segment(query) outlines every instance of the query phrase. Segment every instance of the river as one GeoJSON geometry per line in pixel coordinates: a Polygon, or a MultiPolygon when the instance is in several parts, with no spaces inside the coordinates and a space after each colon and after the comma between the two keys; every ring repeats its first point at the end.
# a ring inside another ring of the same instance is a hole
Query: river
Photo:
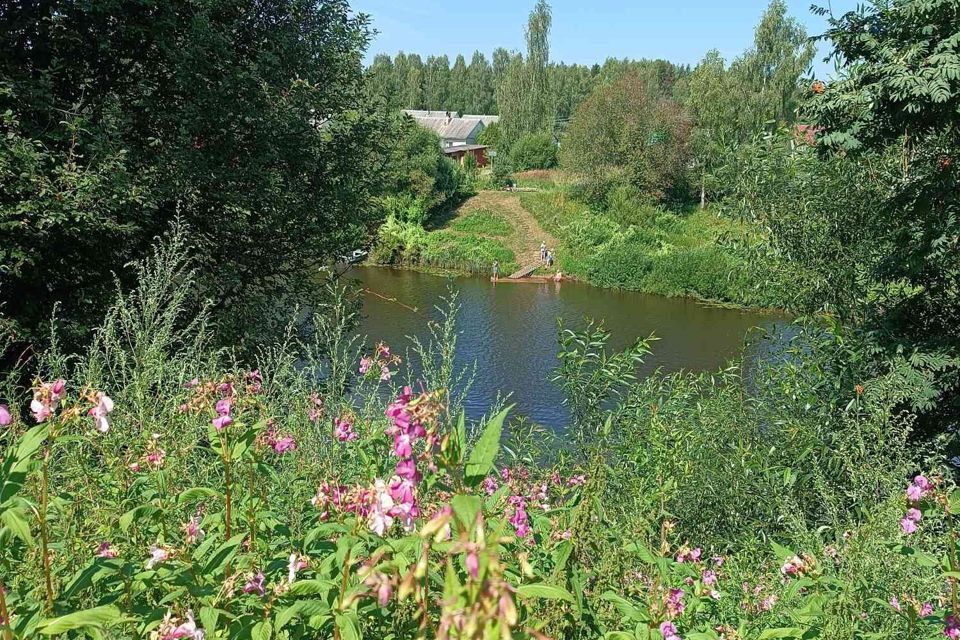
{"type": "Polygon", "coordinates": [[[475,277],[442,277],[415,271],[363,266],[350,271],[348,276],[358,279],[365,290],[361,333],[367,336],[371,345],[382,339],[400,354],[410,346],[408,335],[428,339],[426,321],[441,317],[437,308],[451,285],[459,294],[458,338],[457,365],[477,364],[477,375],[466,401],[467,416],[478,419],[501,396],[511,393],[516,412],[541,425],[559,430],[569,421],[559,389],[548,380],[557,364],[557,317],[571,328],[582,327],[588,318],[601,321],[611,333],[611,348],[623,348],[639,337],[653,334],[658,338],[640,371],[641,376],[657,369],[667,372],[682,370],[699,372],[716,370],[745,353],[755,357],[763,347],[746,339],[752,328],[770,329],[785,322],[784,316],[750,310],[735,310],[707,306],[690,299],[661,297],[636,292],[604,289],[576,282],[552,283],[491,283],[488,279],[475,277]]]}

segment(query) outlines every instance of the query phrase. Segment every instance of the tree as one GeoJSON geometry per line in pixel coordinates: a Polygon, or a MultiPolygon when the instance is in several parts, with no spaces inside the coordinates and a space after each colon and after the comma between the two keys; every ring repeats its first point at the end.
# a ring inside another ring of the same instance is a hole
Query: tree
{"type": "Polygon", "coordinates": [[[723,163],[739,133],[737,129],[737,112],[739,105],[730,90],[730,77],[725,67],[725,62],[717,50],[711,50],[684,81],[680,91],[683,103],[695,122],[691,138],[691,150],[695,159],[699,185],[701,209],[706,205],[708,185],[716,169],[723,163]]]}
{"type": "Polygon", "coordinates": [[[450,73],[449,60],[446,55],[441,56],[430,56],[426,59],[424,82],[424,100],[426,109],[435,110],[449,110],[450,90],[450,73]]]}
{"type": "Polygon", "coordinates": [[[400,108],[398,79],[393,60],[387,54],[377,54],[366,72],[365,77],[366,86],[371,97],[382,99],[388,107],[393,109],[400,108]]]}
{"type": "Polygon", "coordinates": [[[495,112],[494,95],[491,68],[483,54],[479,51],[475,51],[466,72],[466,105],[463,111],[473,114],[489,114],[495,112]]]}
{"type": "Polygon", "coordinates": [[[689,156],[689,140],[691,124],[689,117],[675,101],[659,96],[657,88],[637,75],[629,74],[610,84],[598,85],[588,99],[579,106],[571,123],[561,151],[561,163],[603,191],[618,180],[627,182],[659,199],[674,199],[682,196],[683,183],[689,156]]]}
{"type": "MultiPolygon", "coordinates": [[[[406,66],[407,70],[402,79],[401,103],[403,108],[412,109],[420,109],[424,108],[426,104],[424,92],[425,82],[425,72],[423,63],[419,55],[415,54],[410,54],[406,60],[406,66]]],[[[398,69],[401,68],[399,64],[394,66],[398,69]]]]}
{"type": "Polygon", "coordinates": [[[447,109],[461,113],[466,113],[468,101],[467,94],[467,67],[463,55],[458,55],[451,70],[449,88],[449,97],[446,106],[447,109]]]}
{"type": "Polygon", "coordinates": [[[374,178],[370,161],[378,138],[378,117],[364,108],[361,59],[370,35],[366,16],[353,14],[344,0],[278,0],[267,4],[246,0],[218,4],[168,0],[155,3],[51,0],[43,3],[17,3],[0,9],[0,111],[5,138],[0,150],[0,304],[23,342],[39,339],[57,301],[70,338],[83,339],[114,290],[113,273],[125,284],[131,273],[124,267],[178,218],[189,227],[205,275],[202,294],[216,303],[222,319],[250,317],[248,313],[277,308],[276,295],[311,290],[303,283],[310,267],[360,241],[374,215],[368,201],[374,178]]]}
{"type": "Polygon", "coordinates": [[[815,54],[814,44],[809,40],[803,27],[793,18],[787,16],[787,8],[784,0],[772,0],[756,29],[753,47],[733,63],[731,71],[732,76],[731,91],[740,95],[743,103],[740,108],[742,129],[751,133],[761,130],[768,121],[793,123],[800,96],[798,80],[807,70],[815,54]]]}
{"type": "Polygon", "coordinates": [[[545,0],[539,0],[530,14],[526,31],[527,57],[525,61],[518,56],[513,58],[505,74],[498,96],[498,105],[504,135],[509,139],[515,139],[524,133],[552,132],[554,115],[553,101],[549,86],[548,66],[549,62],[549,34],[552,20],[550,6],[545,0]]]}

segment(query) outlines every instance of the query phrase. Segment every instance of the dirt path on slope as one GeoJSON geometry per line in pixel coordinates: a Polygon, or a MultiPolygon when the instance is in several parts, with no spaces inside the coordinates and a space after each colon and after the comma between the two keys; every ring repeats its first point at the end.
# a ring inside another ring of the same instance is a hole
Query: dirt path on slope
{"type": "Polygon", "coordinates": [[[538,261],[540,242],[545,241],[548,247],[555,250],[558,245],[557,240],[542,228],[532,214],[522,206],[518,194],[504,191],[482,191],[462,204],[455,214],[457,218],[464,216],[473,211],[483,209],[502,215],[508,220],[513,228],[512,234],[502,240],[514,252],[518,265],[523,266],[538,261]]]}

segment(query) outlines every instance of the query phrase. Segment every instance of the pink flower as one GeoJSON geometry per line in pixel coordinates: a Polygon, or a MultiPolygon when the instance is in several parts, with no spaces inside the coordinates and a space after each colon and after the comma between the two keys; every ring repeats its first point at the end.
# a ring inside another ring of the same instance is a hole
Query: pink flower
{"type": "Polygon", "coordinates": [[[198,378],[193,378],[184,385],[185,388],[190,389],[194,388],[198,386],[199,386],[200,382],[198,378]]]}
{"type": "Polygon", "coordinates": [[[419,482],[421,478],[416,466],[416,461],[412,458],[406,458],[399,461],[396,466],[396,474],[401,478],[408,480],[413,483],[419,482]]]}
{"type": "Polygon", "coordinates": [[[392,375],[390,370],[387,365],[382,365],[381,370],[380,381],[389,381],[392,375]]]}
{"type": "Polygon", "coordinates": [[[513,513],[508,520],[515,528],[516,535],[521,538],[525,537],[529,534],[530,530],[525,500],[519,496],[513,496],[508,500],[514,509],[513,513]]]}
{"type": "Polygon", "coordinates": [[[383,537],[385,533],[393,524],[393,517],[390,513],[394,506],[394,502],[390,492],[385,482],[378,478],[375,482],[373,490],[373,498],[368,518],[368,528],[379,536],[383,537]]]}
{"type": "Polygon", "coordinates": [[[12,417],[9,411],[8,406],[4,404],[0,404],[0,426],[8,426],[12,421],[12,417]]]}
{"type": "Polygon", "coordinates": [[[59,402],[59,400],[63,398],[64,394],[65,384],[65,380],[59,379],[54,382],[50,388],[51,394],[51,402],[55,404],[59,402]]]}
{"type": "Polygon", "coordinates": [[[117,553],[110,542],[104,540],[99,546],[96,553],[96,557],[107,559],[112,559],[117,557],[117,553]]]}
{"type": "Polygon", "coordinates": [[[685,609],[685,605],[683,601],[684,593],[682,589],[676,588],[671,588],[666,599],[667,608],[669,615],[674,618],[681,616],[685,609]]]}
{"type": "Polygon", "coordinates": [[[362,376],[363,375],[367,374],[373,362],[372,358],[365,356],[360,359],[359,372],[362,376]]]}
{"type": "Polygon", "coordinates": [[[216,402],[215,408],[217,412],[220,416],[225,416],[231,414],[231,407],[232,403],[229,398],[224,398],[216,402]]]}
{"type": "Polygon", "coordinates": [[[946,637],[952,640],[960,639],[960,619],[953,615],[948,615],[945,620],[946,625],[943,634],[946,637]]]}
{"type": "Polygon", "coordinates": [[[711,570],[704,570],[701,576],[703,583],[707,586],[712,586],[716,584],[717,578],[716,573],[711,570]]]}
{"type": "Polygon", "coordinates": [[[138,473],[141,469],[140,464],[137,462],[133,462],[128,465],[128,469],[132,472],[134,473],[138,473]]]}
{"type": "Polygon", "coordinates": [[[363,582],[377,593],[378,604],[382,607],[386,607],[389,603],[393,587],[388,576],[382,572],[376,571],[368,576],[363,582]]]}
{"type": "Polygon", "coordinates": [[[914,508],[909,508],[906,513],[906,518],[911,520],[915,522],[919,522],[922,518],[922,513],[918,509],[914,508]]]}
{"type": "Polygon", "coordinates": [[[399,518],[404,529],[411,532],[415,526],[414,519],[419,516],[419,511],[414,493],[414,486],[411,480],[402,478],[395,476],[391,481],[389,486],[390,492],[390,497],[393,503],[393,507],[389,509],[389,515],[393,517],[399,518]]]}
{"type": "Polygon", "coordinates": [[[263,597],[265,593],[264,583],[266,578],[262,572],[259,572],[251,577],[242,588],[243,593],[256,593],[258,596],[263,597]]]}
{"type": "Polygon", "coordinates": [[[222,415],[218,417],[213,419],[212,423],[215,428],[217,432],[221,432],[225,428],[231,424],[232,424],[232,419],[230,415],[222,415]]]}
{"type": "Polygon", "coordinates": [[[479,558],[477,552],[476,544],[472,544],[468,546],[465,558],[465,565],[469,574],[474,578],[477,578],[479,574],[479,558]]]}
{"type": "Polygon", "coordinates": [[[276,439],[273,443],[272,446],[275,452],[279,454],[282,454],[288,451],[295,450],[297,445],[293,437],[291,435],[276,439]]]}
{"type": "Polygon", "coordinates": [[[337,440],[344,442],[351,442],[356,440],[358,436],[353,430],[352,424],[347,417],[337,418],[335,422],[334,434],[337,440]]]}
{"type": "Polygon", "coordinates": [[[892,596],[889,601],[890,606],[897,612],[902,612],[902,608],[898,598],[896,596],[892,596]]]}
{"type": "Polygon", "coordinates": [[[288,567],[288,582],[292,584],[295,580],[297,573],[302,570],[308,568],[308,560],[305,556],[297,555],[296,553],[292,553],[289,558],[288,567]]]}
{"type": "Polygon", "coordinates": [[[395,436],[393,446],[393,452],[397,457],[404,458],[409,458],[412,454],[412,446],[411,435],[404,433],[400,433],[395,436]]]}
{"type": "Polygon", "coordinates": [[[901,529],[904,534],[911,534],[915,533],[917,529],[916,522],[909,518],[905,517],[900,520],[900,525],[901,529]]]}
{"type": "Polygon", "coordinates": [[[155,545],[150,549],[151,555],[145,565],[146,569],[152,569],[159,564],[167,561],[170,556],[169,550],[164,547],[155,545]]]}
{"type": "Polygon", "coordinates": [[[111,398],[102,392],[96,392],[96,396],[97,403],[95,407],[91,408],[88,412],[90,416],[94,417],[96,429],[102,433],[107,433],[109,430],[109,424],[107,420],[107,415],[114,409],[114,404],[111,398]]]}
{"type": "Polygon", "coordinates": [[[933,614],[934,608],[933,610],[933,605],[929,602],[924,602],[921,607],[919,614],[922,617],[927,617],[933,614]]]}
{"type": "Polygon", "coordinates": [[[497,480],[493,476],[488,476],[482,481],[481,487],[487,495],[492,495],[498,490],[499,486],[497,480]]]}
{"type": "Polygon", "coordinates": [[[163,466],[165,458],[165,451],[159,448],[154,450],[147,454],[145,458],[148,463],[155,468],[159,468],[163,466]]]}
{"type": "Polygon", "coordinates": [[[676,627],[671,621],[664,621],[659,626],[660,633],[663,635],[664,640],[681,640],[676,627]]]}
{"type": "Polygon", "coordinates": [[[187,620],[175,628],[167,636],[162,636],[162,640],[204,640],[205,636],[204,631],[198,628],[193,617],[192,611],[187,611],[187,620]]]}
{"type": "Polygon", "coordinates": [[[205,533],[200,527],[200,520],[199,516],[195,516],[182,526],[185,532],[185,538],[186,544],[191,545],[196,543],[204,537],[205,533]]]}
{"type": "Polygon", "coordinates": [[[261,392],[263,379],[259,369],[256,369],[249,372],[246,376],[248,383],[248,390],[251,394],[255,394],[261,392]]]}
{"type": "Polygon", "coordinates": [[[568,481],[568,486],[582,486],[586,481],[586,476],[582,474],[576,475],[571,477],[568,481]]]}
{"type": "Polygon", "coordinates": [[[41,423],[48,419],[52,415],[52,411],[48,405],[34,398],[31,403],[30,407],[35,419],[37,423],[41,423]]]}
{"type": "Polygon", "coordinates": [[[804,561],[795,555],[786,559],[781,567],[780,571],[784,576],[793,577],[803,573],[806,568],[804,561]]]}
{"type": "Polygon", "coordinates": [[[760,609],[763,611],[768,612],[772,610],[778,601],[778,597],[775,595],[770,595],[763,599],[760,605],[760,609]]]}
{"type": "Polygon", "coordinates": [[[689,549],[685,544],[679,551],[676,557],[676,562],[681,563],[690,562],[695,563],[699,562],[703,551],[699,548],[689,549]]]}
{"type": "Polygon", "coordinates": [[[918,502],[928,494],[932,490],[932,486],[929,480],[924,475],[917,475],[908,487],[906,493],[908,500],[912,502],[918,502]]]}

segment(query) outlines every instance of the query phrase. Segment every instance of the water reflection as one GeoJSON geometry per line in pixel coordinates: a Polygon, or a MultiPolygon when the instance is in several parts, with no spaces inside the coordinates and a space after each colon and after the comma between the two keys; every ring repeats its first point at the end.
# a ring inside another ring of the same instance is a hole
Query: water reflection
{"type": "Polygon", "coordinates": [[[384,340],[400,351],[410,346],[406,336],[428,337],[426,321],[441,317],[436,307],[452,285],[459,293],[461,308],[458,320],[459,336],[457,359],[461,367],[477,362],[477,377],[465,404],[470,418],[479,418],[498,397],[512,392],[517,412],[552,429],[564,426],[568,419],[559,390],[548,380],[557,364],[557,318],[562,318],[565,326],[580,327],[589,319],[602,321],[611,334],[611,347],[623,348],[639,337],[655,334],[654,352],[641,367],[641,375],[655,369],[701,371],[716,370],[743,352],[747,332],[754,327],[769,329],[785,321],[779,316],[759,312],[711,308],[687,299],[667,298],[626,291],[608,290],[577,283],[492,283],[485,279],[467,277],[447,278],[411,271],[380,268],[357,268],[350,272],[368,291],[364,298],[364,319],[360,330],[373,342],[384,340]]]}

